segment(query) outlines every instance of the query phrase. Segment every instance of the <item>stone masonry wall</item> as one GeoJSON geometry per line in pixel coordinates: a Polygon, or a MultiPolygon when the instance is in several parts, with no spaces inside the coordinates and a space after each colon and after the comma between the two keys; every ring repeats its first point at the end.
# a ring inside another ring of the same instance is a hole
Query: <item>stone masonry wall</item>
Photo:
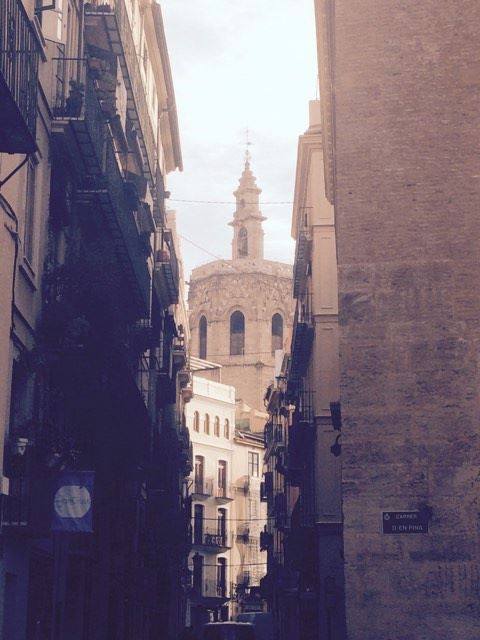
{"type": "Polygon", "coordinates": [[[480,432],[479,372],[480,342],[480,108],[480,3],[476,0],[402,0],[336,0],[332,6],[336,151],[335,198],[339,268],[343,434],[343,499],[348,638],[354,640],[474,640],[480,638],[479,496],[480,432]],[[382,510],[432,510],[428,534],[382,535],[382,510]]]}
{"type": "Polygon", "coordinates": [[[274,375],[274,357],[271,351],[271,321],[274,313],[280,313],[284,320],[284,348],[289,349],[293,317],[291,270],[289,265],[258,260],[254,261],[224,261],[202,266],[193,272],[190,280],[189,301],[192,353],[199,354],[198,322],[203,314],[207,319],[207,359],[222,364],[222,382],[236,386],[237,396],[253,408],[264,411],[263,396],[274,375]],[[230,316],[236,310],[241,310],[245,317],[246,332],[245,339],[245,355],[230,356],[230,316]]]}

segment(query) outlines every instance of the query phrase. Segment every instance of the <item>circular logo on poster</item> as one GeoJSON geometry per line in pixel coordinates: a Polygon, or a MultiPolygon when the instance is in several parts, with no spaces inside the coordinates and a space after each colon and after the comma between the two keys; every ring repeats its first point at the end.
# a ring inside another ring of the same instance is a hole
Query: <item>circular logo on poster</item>
{"type": "Polygon", "coordinates": [[[59,517],[64,518],[73,518],[78,519],[84,517],[91,507],[91,497],[87,487],[76,485],[66,485],[58,489],[55,495],[54,502],[54,508],[59,517]]]}

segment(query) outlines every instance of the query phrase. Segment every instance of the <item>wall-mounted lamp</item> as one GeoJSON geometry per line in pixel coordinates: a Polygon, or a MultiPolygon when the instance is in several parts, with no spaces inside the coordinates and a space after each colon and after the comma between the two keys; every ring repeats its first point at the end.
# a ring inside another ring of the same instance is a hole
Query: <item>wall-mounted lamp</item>
{"type": "Polygon", "coordinates": [[[336,457],[339,457],[341,454],[341,446],[339,443],[339,439],[341,438],[341,434],[339,434],[336,438],[334,443],[330,448],[331,453],[336,457]]]}

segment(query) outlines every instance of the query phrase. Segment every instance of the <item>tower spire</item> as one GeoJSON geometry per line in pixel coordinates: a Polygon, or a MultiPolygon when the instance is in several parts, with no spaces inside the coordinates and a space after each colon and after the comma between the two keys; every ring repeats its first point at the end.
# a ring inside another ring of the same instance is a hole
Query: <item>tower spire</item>
{"type": "Polygon", "coordinates": [[[232,256],[233,260],[248,258],[263,259],[263,233],[262,223],[265,219],[262,215],[259,208],[259,197],[261,190],[256,183],[256,179],[250,167],[251,156],[249,147],[253,144],[250,139],[250,132],[248,127],[245,132],[245,155],[244,168],[239,181],[239,185],[234,194],[236,201],[236,209],[234,213],[233,221],[229,223],[234,229],[234,235],[232,243],[232,256]]]}
{"type": "Polygon", "coordinates": [[[251,155],[249,147],[253,145],[253,144],[250,140],[250,131],[248,127],[247,127],[245,131],[246,140],[245,141],[245,167],[250,166],[251,155]]]}

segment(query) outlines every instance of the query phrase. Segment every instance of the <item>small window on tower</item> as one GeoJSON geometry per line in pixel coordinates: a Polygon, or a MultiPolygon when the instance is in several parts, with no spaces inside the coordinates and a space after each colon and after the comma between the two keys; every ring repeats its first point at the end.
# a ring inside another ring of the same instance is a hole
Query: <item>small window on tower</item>
{"type": "Polygon", "coordinates": [[[248,257],[248,234],[246,229],[243,227],[239,230],[238,237],[238,257],[248,257]]]}
{"type": "Polygon", "coordinates": [[[207,321],[205,316],[201,316],[199,324],[199,357],[202,359],[206,359],[207,355],[207,321]]]}

